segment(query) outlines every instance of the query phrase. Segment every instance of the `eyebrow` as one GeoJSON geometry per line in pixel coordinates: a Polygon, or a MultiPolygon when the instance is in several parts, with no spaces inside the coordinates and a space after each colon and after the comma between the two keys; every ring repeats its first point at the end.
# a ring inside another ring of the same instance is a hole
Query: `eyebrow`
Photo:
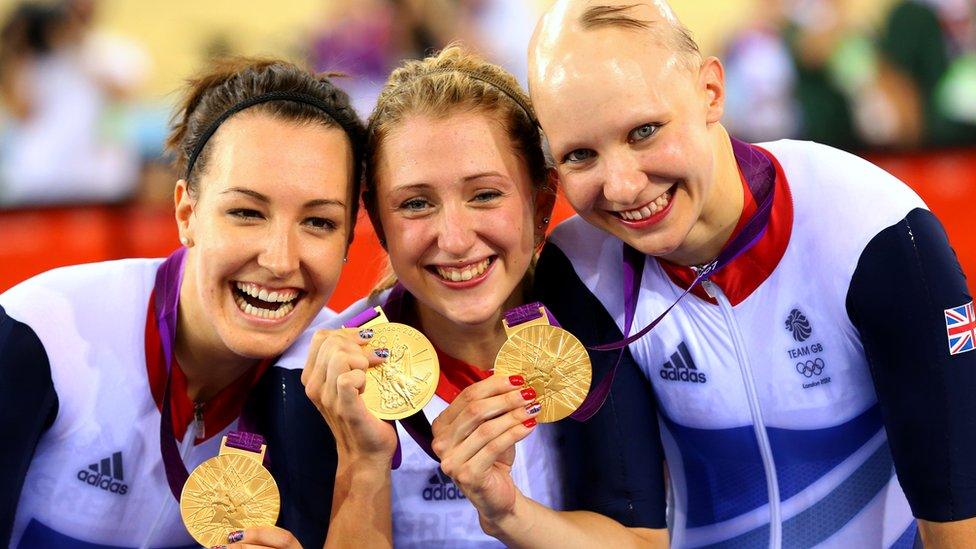
{"type": "MultiPolygon", "coordinates": [[[[495,177],[508,180],[508,177],[496,171],[486,171],[469,175],[462,178],[461,181],[465,183],[482,178],[489,177],[495,177]]],[[[432,184],[421,182],[396,186],[393,189],[393,191],[413,190],[422,190],[431,188],[432,184]]]]}
{"type": "MultiPolygon", "coordinates": [[[[251,189],[239,187],[233,187],[222,191],[221,194],[238,193],[249,196],[261,202],[270,203],[271,201],[268,197],[258,192],[251,189]]],[[[345,209],[345,204],[342,200],[332,199],[316,199],[305,202],[303,208],[310,208],[324,206],[337,206],[345,209]]]]}

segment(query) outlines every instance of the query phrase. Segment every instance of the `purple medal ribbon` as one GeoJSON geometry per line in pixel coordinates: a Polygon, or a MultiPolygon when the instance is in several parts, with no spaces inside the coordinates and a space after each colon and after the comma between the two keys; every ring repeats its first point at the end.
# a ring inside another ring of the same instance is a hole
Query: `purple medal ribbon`
{"type": "MultiPolygon", "coordinates": [[[[431,426],[422,410],[414,414],[400,420],[399,423],[415,442],[436,462],[441,462],[432,448],[433,435],[431,426]]],[[[383,306],[384,311],[391,322],[401,322],[405,315],[405,303],[406,292],[403,286],[398,283],[393,288],[383,306]]],[[[378,313],[372,308],[368,308],[349,320],[347,324],[350,327],[358,327],[377,317],[378,313]]],[[[398,437],[396,450],[391,463],[391,469],[398,469],[402,462],[402,452],[398,437]]],[[[395,426],[395,420],[384,420],[391,424],[395,426]]]]}
{"type": "MultiPolygon", "coordinates": [[[[160,447],[165,472],[170,489],[175,498],[179,503],[183,487],[189,477],[189,473],[181,457],[176,443],[171,414],[171,376],[177,321],[179,297],[185,262],[186,248],[180,247],[164,261],[157,271],[154,288],[155,302],[154,313],[160,338],[167,377],[161,410],[160,439],[160,447]]],[[[227,434],[227,446],[255,452],[259,452],[264,440],[261,435],[237,431],[227,434]]],[[[238,422],[238,426],[243,426],[243,417],[238,422]]],[[[190,436],[189,431],[183,436],[190,436]]]]}
{"type": "Polygon", "coordinates": [[[623,256],[625,315],[624,340],[586,348],[593,351],[622,350],[617,360],[597,386],[593,388],[579,408],[570,417],[580,421],[587,421],[601,408],[608,395],[625,347],[643,337],[658,325],[682,299],[715,272],[729,264],[760,241],[766,230],[772,210],[776,172],[771,160],[756,148],[732,137],[731,143],[735,157],[752,194],[758,202],[757,209],[743,226],[742,230],[723,247],[716,259],[697,270],[697,276],[690,286],[661,315],[635,334],[629,335],[636,310],[646,256],[629,246],[624,245],[623,256]]]}

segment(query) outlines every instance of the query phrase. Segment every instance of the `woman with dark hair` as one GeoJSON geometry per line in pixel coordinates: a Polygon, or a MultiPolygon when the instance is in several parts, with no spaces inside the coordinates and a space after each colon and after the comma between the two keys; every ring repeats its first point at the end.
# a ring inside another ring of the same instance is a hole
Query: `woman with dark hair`
{"type": "MultiPolygon", "coordinates": [[[[175,187],[176,221],[183,246],[166,259],[133,259],[62,268],[36,276],[0,295],[0,427],[5,434],[0,450],[0,544],[16,547],[60,546],[87,547],[165,547],[194,545],[181,520],[179,501],[189,471],[217,454],[222,439],[243,440],[233,430],[274,431],[275,388],[290,374],[270,366],[322,310],[335,287],[355,223],[363,129],[346,96],[330,80],[283,61],[239,59],[218,63],[188,84],[168,142],[181,176],[175,187]]],[[[294,478],[286,458],[269,442],[269,467],[282,493],[279,526],[299,530],[316,511],[298,503],[314,487],[294,478]]],[[[244,540],[255,546],[296,547],[299,541],[285,529],[261,527],[233,533],[228,541],[244,540]]]]}

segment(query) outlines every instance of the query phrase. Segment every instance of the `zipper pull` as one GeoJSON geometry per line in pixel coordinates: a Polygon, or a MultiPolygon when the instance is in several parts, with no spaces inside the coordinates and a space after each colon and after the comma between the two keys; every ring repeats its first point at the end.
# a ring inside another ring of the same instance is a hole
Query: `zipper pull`
{"type": "Polygon", "coordinates": [[[205,437],[204,408],[204,404],[200,402],[194,402],[194,424],[195,438],[201,439],[205,437]]]}
{"type": "Polygon", "coordinates": [[[702,281],[702,286],[706,293],[713,299],[717,299],[718,289],[716,285],[707,279],[702,281]]]}

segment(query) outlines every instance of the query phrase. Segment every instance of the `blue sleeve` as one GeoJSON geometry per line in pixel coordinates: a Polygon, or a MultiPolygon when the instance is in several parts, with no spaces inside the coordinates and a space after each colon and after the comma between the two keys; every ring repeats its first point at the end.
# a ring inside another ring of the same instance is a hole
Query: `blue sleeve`
{"type": "MultiPolygon", "coordinates": [[[[878,396],[899,481],[917,518],[940,522],[959,520],[976,516],[976,352],[972,338],[950,336],[946,310],[972,311],[972,299],[963,273],[939,221],[927,210],[915,209],[900,222],[882,231],[869,243],[858,262],[847,297],[848,314],[860,334],[878,396]]],[[[952,320],[957,329],[968,322],[952,320]]]]}
{"type": "MultiPolygon", "coordinates": [[[[624,350],[609,396],[600,411],[585,423],[567,419],[559,423],[565,498],[568,510],[586,510],[603,514],[629,527],[666,528],[666,507],[663,448],[661,444],[656,403],[651,386],[629,352],[624,350]]],[[[535,296],[545,304],[563,326],[588,346],[622,340],[620,329],[602,305],[580,280],[567,257],[551,242],[544,249],[537,267],[534,286],[535,296]]],[[[618,359],[620,351],[591,353],[594,374],[593,387],[618,359]]]]}
{"type": "Polygon", "coordinates": [[[30,327],[13,319],[0,306],[0,430],[3,434],[3,442],[0,446],[0,546],[8,546],[22,487],[31,461],[40,438],[53,423],[58,411],[58,400],[54,389],[48,357],[40,340],[30,327]]]}
{"type": "Polygon", "coordinates": [[[318,411],[307,397],[300,378],[301,370],[272,367],[264,375],[249,399],[247,415],[256,419],[258,430],[265,437],[269,451],[269,468],[277,483],[281,498],[278,526],[290,531],[304,547],[323,547],[329,526],[337,463],[337,450],[331,431],[318,411]]]}

